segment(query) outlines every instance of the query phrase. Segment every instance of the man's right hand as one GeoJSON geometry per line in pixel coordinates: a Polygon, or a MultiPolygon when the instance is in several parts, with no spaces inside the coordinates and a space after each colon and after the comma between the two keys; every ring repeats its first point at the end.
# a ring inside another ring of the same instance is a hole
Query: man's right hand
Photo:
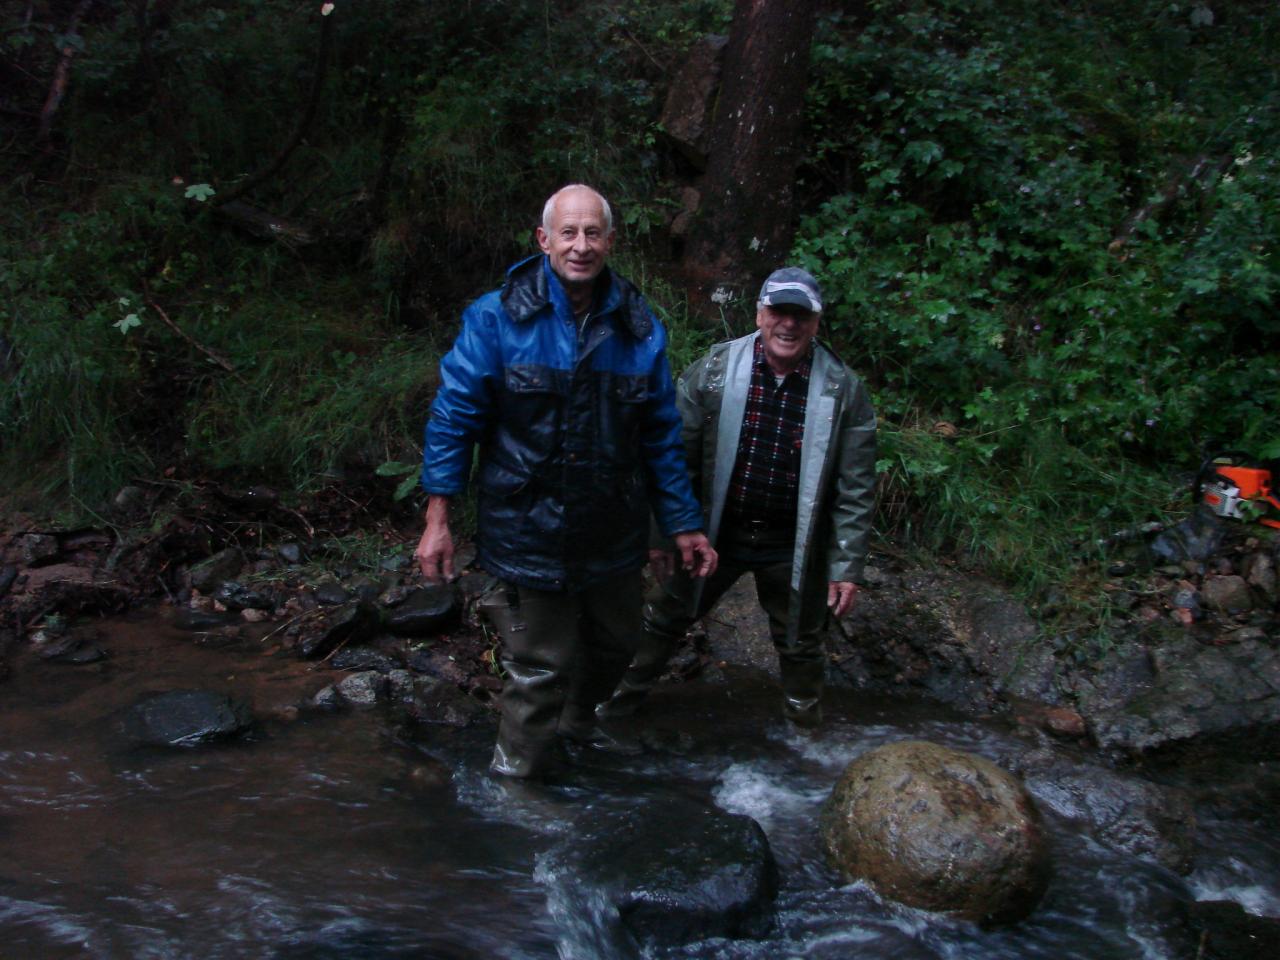
{"type": "Polygon", "coordinates": [[[448,523],[448,497],[433,495],[429,497],[425,518],[426,527],[414,554],[424,578],[430,583],[453,582],[457,577],[454,567],[454,546],[448,523]]]}
{"type": "Polygon", "coordinates": [[[693,578],[710,576],[715,570],[718,564],[718,555],[705,535],[699,531],[675,534],[674,538],[676,549],[680,556],[681,567],[693,578]]]}

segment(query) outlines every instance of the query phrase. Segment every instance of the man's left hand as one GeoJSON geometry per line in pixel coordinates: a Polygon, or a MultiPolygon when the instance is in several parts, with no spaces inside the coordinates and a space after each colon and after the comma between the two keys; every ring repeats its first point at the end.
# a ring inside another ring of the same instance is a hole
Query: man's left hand
{"type": "Polygon", "coordinates": [[[858,588],[856,584],[851,582],[831,581],[829,585],[827,602],[833,616],[842,617],[851,611],[857,601],[858,588]]]}
{"type": "Polygon", "coordinates": [[[714,572],[718,563],[718,556],[705,534],[699,531],[676,534],[673,539],[680,556],[681,567],[692,577],[706,577],[714,572]]]}

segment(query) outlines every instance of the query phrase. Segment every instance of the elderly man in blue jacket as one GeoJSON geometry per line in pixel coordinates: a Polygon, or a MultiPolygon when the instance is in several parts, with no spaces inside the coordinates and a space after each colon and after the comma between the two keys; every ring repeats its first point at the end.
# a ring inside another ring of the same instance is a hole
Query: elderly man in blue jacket
{"type": "Polygon", "coordinates": [[[713,572],[717,558],[702,530],[703,519],[686,472],[664,329],[633,285],[606,267],[615,237],[609,204],[596,190],[575,183],[549,197],[536,235],[542,253],[512,267],[502,288],[478,299],[464,311],[461,332],[440,366],[441,381],[426,428],[422,484],[428,495],[425,530],[414,555],[428,581],[452,580],[455,574],[447,505],[466,486],[476,446],[477,562],[497,579],[478,606],[501,635],[504,678],[500,727],[491,770],[510,777],[540,777],[559,768],[561,738],[598,743],[595,706],[609,696],[631,659],[638,640],[650,510],[679,549],[684,570],[696,578],[713,572]]]}

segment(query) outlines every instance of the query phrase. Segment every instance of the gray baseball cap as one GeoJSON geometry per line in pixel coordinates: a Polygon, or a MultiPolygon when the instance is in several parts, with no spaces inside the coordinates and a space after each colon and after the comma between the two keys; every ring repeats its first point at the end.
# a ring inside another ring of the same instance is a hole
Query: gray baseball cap
{"type": "Polygon", "coordinates": [[[823,308],[820,288],[813,276],[803,269],[794,267],[784,267],[773,272],[765,281],[760,291],[759,304],[767,306],[795,305],[815,313],[821,313],[823,308]]]}

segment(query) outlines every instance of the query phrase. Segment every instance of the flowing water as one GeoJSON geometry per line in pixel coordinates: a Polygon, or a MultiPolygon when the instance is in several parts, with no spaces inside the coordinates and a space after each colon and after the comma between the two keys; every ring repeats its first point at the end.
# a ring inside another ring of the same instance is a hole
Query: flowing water
{"type": "Polygon", "coordinates": [[[0,958],[605,958],[637,955],[607,905],[546,857],[557,842],[591,843],[593,817],[673,789],[758,820],[779,861],[781,884],[773,932],[764,940],[706,940],[648,956],[694,958],[1154,958],[1188,956],[1185,907],[1196,899],[1235,899],[1257,914],[1280,915],[1280,840],[1260,822],[1201,814],[1195,872],[1187,878],[1105,847],[1064,810],[1043,803],[1056,868],[1047,896],[1029,920],[991,932],[885,902],[862,884],[841,885],[822,863],[814,824],[822,804],[844,764],[871,747],[898,739],[925,738],[998,759],[1025,748],[1024,734],[918,705],[881,701],[836,690],[829,723],[813,737],[794,734],[776,716],[775,694],[766,680],[743,678],[727,687],[690,684],[664,690],[651,701],[650,750],[638,758],[583,754],[568,784],[541,791],[509,789],[485,775],[492,729],[403,728],[382,712],[293,717],[288,707],[333,677],[261,646],[211,650],[153,618],[104,624],[102,642],[112,657],[98,664],[70,667],[19,656],[0,698],[0,958]],[[253,736],[232,744],[175,750],[137,749],[120,732],[119,713],[147,692],[194,686],[250,697],[263,721],[253,736]]]}

